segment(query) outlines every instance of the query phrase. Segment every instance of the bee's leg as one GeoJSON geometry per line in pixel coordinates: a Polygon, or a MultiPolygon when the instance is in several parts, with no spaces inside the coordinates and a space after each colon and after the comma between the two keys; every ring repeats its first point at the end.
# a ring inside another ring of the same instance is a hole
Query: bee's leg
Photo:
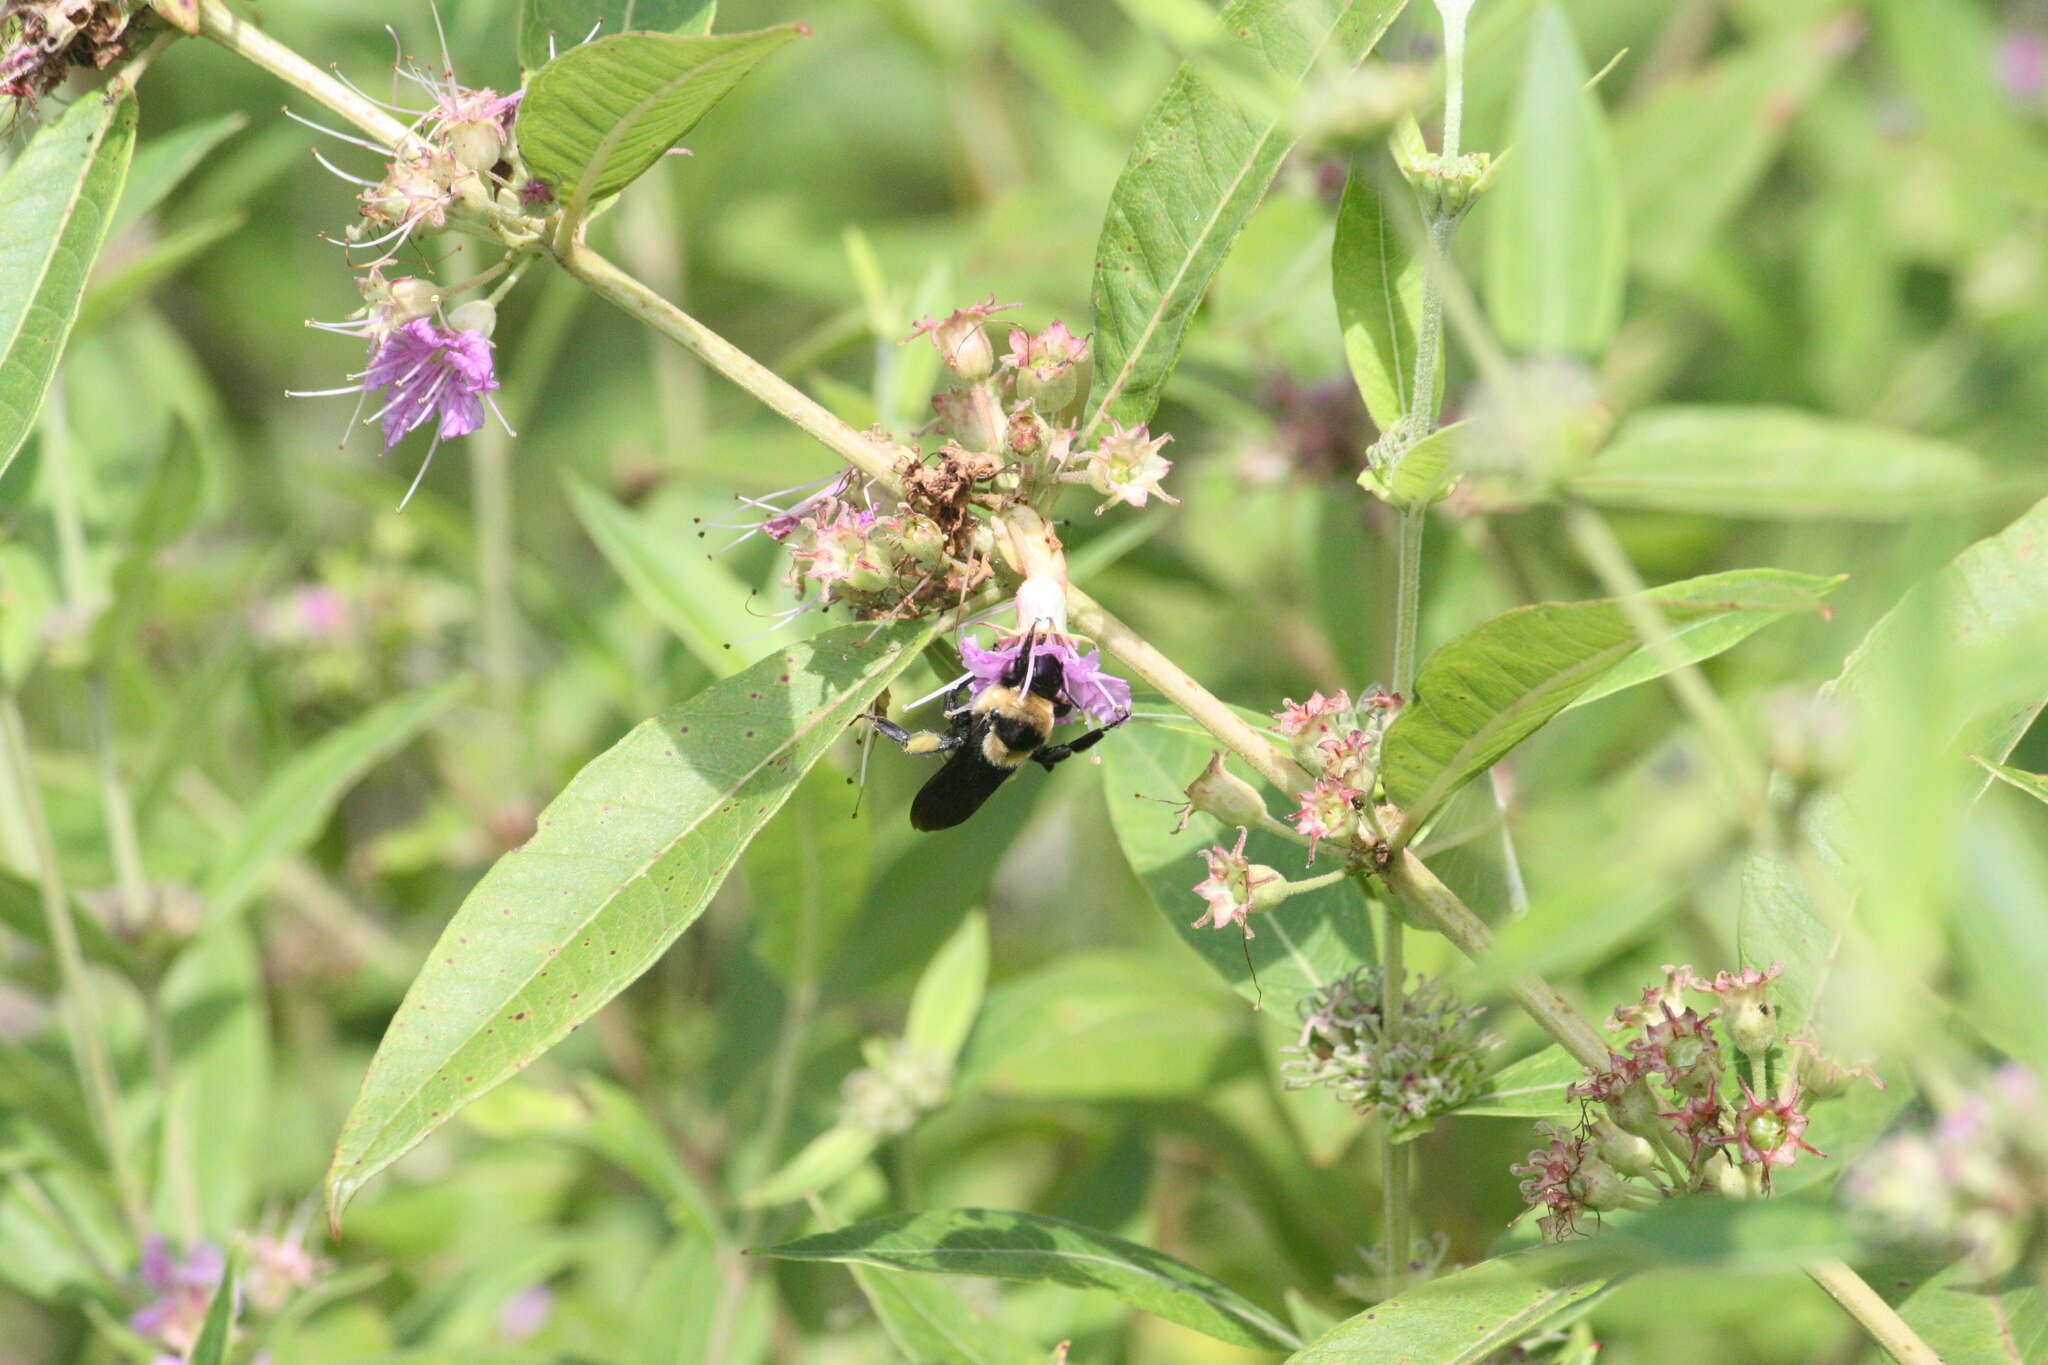
{"type": "Polygon", "coordinates": [[[1121,718],[1110,724],[1088,732],[1067,743],[1043,747],[1034,752],[1030,757],[1037,763],[1049,770],[1059,763],[1094,746],[1122,722],[1121,718]]]}
{"type": "Polygon", "coordinates": [[[899,744],[909,754],[929,754],[946,753],[961,746],[965,741],[964,735],[958,732],[910,731],[898,724],[883,717],[870,715],[868,719],[883,736],[899,744]]]}

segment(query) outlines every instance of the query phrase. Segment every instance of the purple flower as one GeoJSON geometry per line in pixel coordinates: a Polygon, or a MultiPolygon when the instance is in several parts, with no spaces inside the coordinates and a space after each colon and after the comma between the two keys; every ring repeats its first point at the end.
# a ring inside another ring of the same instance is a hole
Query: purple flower
{"type": "Polygon", "coordinates": [[[2024,30],[2010,33],[2002,40],[1997,50],[1996,63],[1998,81],[2008,97],[2016,103],[2030,104],[2039,100],[2048,81],[2048,35],[2024,30]]]}
{"type": "MultiPolygon", "coordinates": [[[[1100,650],[1082,655],[1066,637],[1041,633],[1033,650],[1033,659],[1054,658],[1063,672],[1057,721],[1065,722],[1077,711],[1088,716],[1104,726],[1131,713],[1131,694],[1128,682],[1102,670],[1100,650]]],[[[1005,675],[1021,655],[1027,636],[1017,636],[984,650],[963,639],[960,651],[976,696],[988,688],[1002,683],[1005,675]]]]}
{"type": "Polygon", "coordinates": [[[225,1260],[220,1248],[205,1242],[195,1243],[181,1259],[172,1255],[162,1236],[150,1236],[144,1245],[137,1274],[139,1284],[157,1296],[130,1317],[129,1326],[137,1333],[150,1338],[182,1354],[190,1350],[200,1332],[214,1292],[224,1274],[225,1260]]]}

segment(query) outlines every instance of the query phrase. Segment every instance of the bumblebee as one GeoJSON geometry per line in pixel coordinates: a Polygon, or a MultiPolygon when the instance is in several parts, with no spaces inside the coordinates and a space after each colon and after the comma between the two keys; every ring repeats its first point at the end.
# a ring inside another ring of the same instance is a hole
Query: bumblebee
{"type": "Polygon", "coordinates": [[[1038,637],[1035,630],[1016,660],[1006,670],[999,684],[987,687],[969,703],[965,681],[945,697],[949,726],[946,731],[911,731],[877,714],[868,717],[878,731],[911,754],[945,754],[946,762],[921,788],[911,805],[910,820],[916,830],[933,831],[955,827],[971,817],[1028,759],[1047,769],[1098,744],[1124,717],[1061,744],[1048,745],[1064,688],[1063,668],[1057,657],[1033,656],[1038,637]]]}

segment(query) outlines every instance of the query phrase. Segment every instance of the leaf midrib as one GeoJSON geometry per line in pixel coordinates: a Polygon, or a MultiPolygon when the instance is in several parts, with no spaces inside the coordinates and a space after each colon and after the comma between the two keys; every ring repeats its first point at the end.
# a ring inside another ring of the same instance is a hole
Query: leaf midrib
{"type": "MultiPolygon", "coordinates": [[[[857,685],[841,693],[839,700],[819,709],[808,722],[795,729],[784,741],[769,750],[729,788],[707,803],[702,811],[596,904],[590,913],[575,923],[578,933],[605,915],[627,889],[649,878],[650,870],[721,810],[721,801],[744,789],[776,757],[791,748],[843,705],[845,700],[878,671],[904,655],[900,645],[881,655],[871,667],[861,673],[857,685]]],[[[429,1072],[426,1080],[394,1093],[389,1116],[355,1148],[357,1163],[396,1125],[398,1112],[419,1100],[438,1069],[429,1072]]],[[[545,966],[544,960],[499,999],[501,1004],[515,1000],[535,983],[545,966]]],[[[474,1043],[478,1034],[472,1028],[453,1049],[443,1054],[444,1065],[474,1043]]],[[[540,1044],[541,1051],[552,1045],[553,1039],[540,1044]]],[[[348,1185],[347,1176],[335,1184],[348,1185]]],[[[795,789],[793,782],[784,796],[795,789]]]]}
{"type": "MultiPolygon", "coordinates": [[[[1108,415],[1110,405],[1121,395],[1151,339],[1169,311],[1168,302],[1175,297],[1194,259],[1207,243],[1228,205],[1234,202],[1238,192],[1280,122],[1277,117],[1266,122],[1251,156],[1246,158],[1198,232],[1193,246],[1182,255],[1180,265],[1132,346],[1127,350],[1124,362],[1088,422],[1084,435],[1094,431],[1108,415]]],[[[1293,82],[1297,88],[1320,61],[1331,40],[1361,0],[1348,0],[1316,43],[1304,73],[1293,82]]],[[[1198,78],[1187,73],[1188,88],[1194,89],[1198,78]]]]}
{"type": "MultiPolygon", "coordinates": [[[[40,263],[33,273],[34,285],[26,291],[13,328],[0,347],[0,357],[12,357],[27,329],[28,321],[62,246],[73,230],[77,209],[84,196],[87,185],[100,170],[97,161],[107,136],[119,115],[120,101],[107,103],[108,110],[89,140],[79,173],[70,179],[64,209],[58,219],[59,227],[41,254],[40,263]]],[[[21,160],[26,160],[31,153],[25,150],[21,160]]]]}

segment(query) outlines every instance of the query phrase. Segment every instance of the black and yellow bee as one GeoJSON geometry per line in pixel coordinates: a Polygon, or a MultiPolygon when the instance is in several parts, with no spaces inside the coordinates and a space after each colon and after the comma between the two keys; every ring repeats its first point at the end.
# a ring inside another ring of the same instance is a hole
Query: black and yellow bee
{"type": "Polygon", "coordinates": [[[947,694],[945,701],[950,722],[947,731],[911,731],[877,714],[869,717],[877,730],[912,754],[946,754],[946,763],[919,789],[909,816],[914,829],[930,832],[962,824],[1028,760],[1048,769],[1100,742],[1123,717],[1060,745],[1046,744],[1064,701],[1064,672],[1058,657],[1033,654],[1039,637],[1035,630],[1014,662],[1007,667],[999,683],[987,687],[968,704],[966,682],[947,694]]]}

